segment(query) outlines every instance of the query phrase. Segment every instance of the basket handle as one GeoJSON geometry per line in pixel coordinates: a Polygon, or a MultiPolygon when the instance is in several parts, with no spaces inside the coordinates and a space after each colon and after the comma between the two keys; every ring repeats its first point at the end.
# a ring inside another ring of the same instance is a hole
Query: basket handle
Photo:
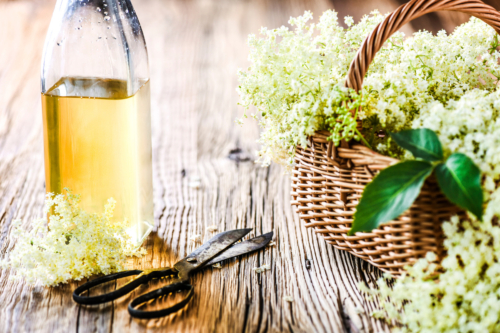
{"type": "Polygon", "coordinates": [[[404,25],[410,21],[431,12],[440,11],[456,11],[469,14],[482,20],[494,28],[496,32],[500,34],[500,13],[495,9],[479,0],[413,0],[401,6],[379,23],[363,42],[351,64],[347,74],[346,83],[346,87],[351,88],[357,92],[361,91],[362,83],[369,66],[376,54],[387,40],[391,36],[404,25]]]}

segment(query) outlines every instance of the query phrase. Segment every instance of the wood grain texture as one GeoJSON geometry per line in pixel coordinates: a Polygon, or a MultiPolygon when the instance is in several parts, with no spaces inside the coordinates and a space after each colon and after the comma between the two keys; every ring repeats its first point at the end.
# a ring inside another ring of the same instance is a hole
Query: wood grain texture
{"type": "MultiPolygon", "coordinates": [[[[160,320],[141,321],[131,319],[125,308],[132,297],[160,285],[154,283],[110,304],[94,307],[80,307],[71,300],[71,293],[77,282],[55,288],[34,287],[10,279],[10,270],[0,270],[0,332],[316,332],[389,332],[388,326],[366,315],[377,306],[363,299],[357,287],[358,282],[374,283],[379,271],[349,254],[335,250],[301,224],[289,203],[289,179],[279,167],[262,168],[245,159],[254,157],[258,128],[252,121],[242,127],[236,126],[233,120],[244,112],[238,105],[236,68],[248,66],[246,41],[248,33],[257,33],[261,26],[276,27],[287,23],[289,17],[299,15],[309,8],[316,15],[334,6],[342,16],[367,12],[378,7],[385,13],[399,6],[396,0],[357,1],[245,0],[135,0],[134,4],[143,26],[149,49],[151,72],[156,230],[144,243],[149,255],[130,263],[137,268],[168,266],[186,255],[196,247],[187,239],[194,234],[201,234],[205,241],[213,235],[206,228],[215,224],[219,230],[247,227],[254,228],[254,236],[274,230],[276,245],[257,253],[223,263],[222,269],[209,268],[194,277],[195,297],[187,307],[179,313],[160,320]],[[259,275],[251,269],[266,263],[271,264],[271,270],[259,275]],[[193,176],[201,179],[202,186],[198,189],[188,186],[193,176]],[[283,300],[283,296],[293,296],[292,304],[283,300]],[[229,153],[238,147],[242,153],[229,153]]],[[[52,0],[0,1],[0,170],[0,249],[2,257],[15,245],[10,236],[12,219],[20,218],[27,230],[32,219],[41,216],[44,196],[43,149],[39,84],[40,65],[43,43],[54,4],[52,0]]]]}

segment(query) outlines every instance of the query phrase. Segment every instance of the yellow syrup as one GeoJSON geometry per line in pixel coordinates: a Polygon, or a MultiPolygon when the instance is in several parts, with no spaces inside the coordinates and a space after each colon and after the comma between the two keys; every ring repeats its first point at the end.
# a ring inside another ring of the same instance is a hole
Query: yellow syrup
{"type": "Polygon", "coordinates": [[[89,212],[102,213],[107,200],[112,197],[117,201],[113,219],[117,221],[127,221],[131,235],[137,243],[141,242],[154,225],[153,208],[150,96],[149,81],[143,83],[140,89],[132,96],[127,96],[127,82],[119,80],[88,78],[63,78],[42,96],[45,160],[46,190],[56,194],[63,193],[64,188],[69,188],[73,193],[81,195],[81,208],[89,212]]]}

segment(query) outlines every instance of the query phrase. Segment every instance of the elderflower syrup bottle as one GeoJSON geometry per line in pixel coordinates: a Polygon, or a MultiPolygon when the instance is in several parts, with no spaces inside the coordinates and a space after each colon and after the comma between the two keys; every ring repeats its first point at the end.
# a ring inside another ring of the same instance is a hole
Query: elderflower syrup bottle
{"type": "Polygon", "coordinates": [[[54,193],[63,193],[66,187],[81,197],[81,208],[89,212],[102,213],[107,200],[112,197],[116,200],[113,220],[128,222],[130,232],[135,242],[140,245],[153,226],[152,163],[149,74],[147,50],[142,30],[130,0],[58,0],[50,25],[45,44],[42,65],[41,82],[44,136],[46,191],[54,193]]]}

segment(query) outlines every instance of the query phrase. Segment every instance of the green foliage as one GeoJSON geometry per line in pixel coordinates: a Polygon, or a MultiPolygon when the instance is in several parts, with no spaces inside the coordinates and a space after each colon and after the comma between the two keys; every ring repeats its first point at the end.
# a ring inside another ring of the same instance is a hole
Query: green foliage
{"type": "Polygon", "coordinates": [[[442,146],[436,133],[426,128],[418,130],[407,130],[396,133],[390,133],[391,136],[398,145],[412,153],[414,157],[422,159],[431,162],[442,160],[443,156],[442,146]]]}
{"type": "Polygon", "coordinates": [[[454,153],[447,159],[445,163],[440,163],[436,168],[436,174],[439,185],[443,192],[451,202],[471,212],[480,220],[482,219],[483,209],[483,193],[480,181],[481,176],[479,169],[470,158],[463,154],[459,153],[454,153]]]}
{"type": "Polygon", "coordinates": [[[424,161],[405,161],[385,169],[380,172],[366,187],[363,193],[361,200],[358,205],[354,217],[354,223],[349,233],[350,236],[359,231],[370,231],[376,228],[382,223],[392,220],[400,215],[410,207],[419,194],[424,181],[431,174],[433,167],[431,163],[424,161]]]}
{"type": "Polygon", "coordinates": [[[401,162],[382,170],[365,189],[357,208],[349,235],[359,231],[368,232],[376,228],[381,224],[395,219],[411,206],[419,194],[424,181],[436,167],[436,175],[440,187],[449,200],[460,207],[469,210],[481,221],[483,212],[483,195],[480,183],[480,171],[473,161],[464,154],[454,153],[445,162],[441,144],[435,132],[428,129],[414,129],[391,134],[391,137],[402,147],[407,149],[417,158],[423,160],[417,160],[401,162]]]}

